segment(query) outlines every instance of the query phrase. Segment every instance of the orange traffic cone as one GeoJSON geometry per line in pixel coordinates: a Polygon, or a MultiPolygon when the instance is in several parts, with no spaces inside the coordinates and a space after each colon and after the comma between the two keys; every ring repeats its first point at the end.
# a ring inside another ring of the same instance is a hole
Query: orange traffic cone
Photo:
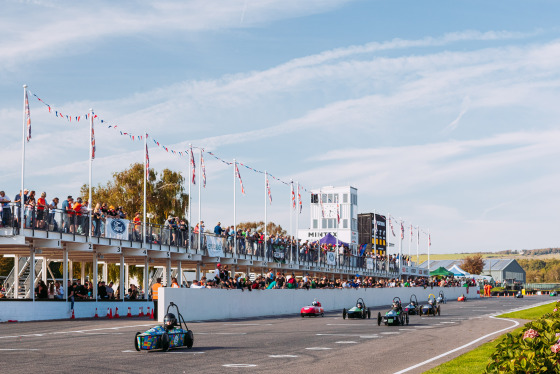
{"type": "Polygon", "coordinates": [[[94,318],[99,318],[97,308],[96,309],[95,313],[94,318]]]}
{"type": "Polygon", "coordinates": [[[144,316],[143,311],[143,307],[139,307],[139,312],[138,316],[141,317],[143,317],[144,316]]]}
{"type": "Polygon", "coordinates": [[[147,313],[146,316],[149,317],[150,317],[151,312],[150,309],[151,309],[148,305],[147,309],[147,313]]]}
{"type": "Polygon", "coordinates": [[[154,319],[154,312],[152,307],[151,314],[150,318],[153,319],[154,319]]]}
{"type": "Polygon", "coordinates": [[[113,318],[112,313],[112,309],[110,308],[108,308],[107,317],[108,319],[112,319],[113,318]]]}
{"type": "Polygon", "coordinates": [[[119,318],[120,317],[118,313],[118,307],[116,307],[116,311],[114,317],[115,318],[119,318]]]}
{"type": "Polygon", "coordinates": [[[74,309],[72,309],[72,314],[70,318],[71,319],[75,319],[74,309]]]}
{"type": "Polygon", "coordinates": [[[127,317],[132,317],[131,312],[131,307],[128,307],[128,310],[127,317]]]}

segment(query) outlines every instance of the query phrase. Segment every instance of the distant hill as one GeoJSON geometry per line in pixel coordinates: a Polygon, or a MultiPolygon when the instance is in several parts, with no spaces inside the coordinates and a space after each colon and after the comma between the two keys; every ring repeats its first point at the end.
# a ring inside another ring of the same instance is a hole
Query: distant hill
{"type": "MultiPolygon", "coordinates": [[[[541,260],[556,258],[560,255],[560,248],[546,248],[542,249],[507,250],[494,252],[477,252],[485,258],[495,258],[536,259],[543,259],[541,260]]],[[[471,256],[476,253],[464,253],[442,254],[430,254],[430,260],[459,260],[464,258],[467,256],[471,256]]],[[[419,255],[419,263],[422,263],[428,260],[428,256],[426,252],[419,255]]],[[[417,258],[415,254],[411,254],[412,261],[416,261],[417,258]]]]}

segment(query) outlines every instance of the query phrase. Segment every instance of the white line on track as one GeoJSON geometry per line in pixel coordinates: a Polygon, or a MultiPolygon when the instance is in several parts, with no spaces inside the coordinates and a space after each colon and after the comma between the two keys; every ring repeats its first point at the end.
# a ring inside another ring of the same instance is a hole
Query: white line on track
{"type": "Polygon", "coordinates": [[[416,331],[416,329],[412,328],[399,328],[399,331],[416,331]]]}
{"type": "Polygon", "coordinates": [[[283,355],[270,355],[267,357],[274,358],[296,358],[299,356],[295,355],[290,355],[287,354],[283,355]]]}
{"type": "Polygon", "coordinates": [[[255,367],[258,365],[252,364],[225,364],[221,366],[225,367],[238,368],[244,368],[255,367]]]}
{"type": "Polygon", "coordinates": [[[374,339],[381,338],[380,336],[376,335],[363,335],[359,336],[360,338],[365,339],[374,339]]]}
{"type": "Polygon", "coordinates": [[[0,351],[38,351],[41,349],[16,349],[0,348],[0,351]]]}
{"type": "Polygon", "coordinates": [[[357,342],[355,341],[338,341],[334,343],[338,344],[357,344],[357,342]]]}
{"type": "Polygon", "coordinates": [[[333,348],[325,347],[309,347],[304,349],[311,350],[330,350],[333,348]]]}
{"type": "MultiPolygon", "coordinates": [[[[491,336],[511,329],[515,327],[519,326],[520,323],[514,320],[510,319],[506,319],[498,318],[490,314],[489,318],[501,320],[511,322],[513,322],[513,325],[505,328],[485,335],[468,343],[439,355],[415,365],[409,367],[393,374],[402,374],[420,367],[444,357],[455,352],[459,351],[476,343],[491,336]]],[[[538,306],[547,304],[550,302],[545,302],[547,303],[542,303],[530,305],[526,307],[517,310],[529,309],[538,306]]]]}
{"type": "Polygon", "coordinates": [[[397,332],[382,332],[379,334],[386,335],[397,335],[401,333],[397,332]]]}
{"type": "Polygon", "coordinates": [[[109,330],[115,330],[128,328],[139,327],[153,326],[153,324],[143,324],[139,325],[131,325],[116,327],[104,328],[100,328],[84,330],[60,331],[47,333],[37,334],[26,334],[14,336],[0,336],[0,339],[14,338],[27,337],[41,337],[45,335],[66,334],[78,333],[82,334],[87,332],[91,332],[109,330]]]}
{"type": "Polygon", "coordinates": [[[374,338],[380,337],[376,334],[372,334],[368,335],[364,334],[353,334],[335,333],[318,333],[315,335],[320,336],[340,336],[353,337],[357,336],[362,337],[368,336],[366,337],[376,337],[374,338]]]}

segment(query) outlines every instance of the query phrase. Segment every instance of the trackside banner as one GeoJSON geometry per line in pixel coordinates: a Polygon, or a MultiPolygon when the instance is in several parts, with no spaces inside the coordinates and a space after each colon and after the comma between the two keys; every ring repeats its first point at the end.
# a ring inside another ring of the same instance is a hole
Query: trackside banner
{"type": "Polygon", "coordinates": [[[207,244],[208,256],[213,257],[223,257],[224,255],[222,238],[221,238],[208,235],[206,236],[207,244]]]}
{"type": "Polygon", "coordinates": [[[105,237],[108,238],[124,240],[129,240],[129,235],[128,230],[130,221],[129,220],[114,218],[107,218],[105,228],[105,237]]]}
{"type": "Polygon", "coordinates": [[[367,258],[366,261],[366,267],[368,270],[372,270],[374,267],[374,262],[372,258],[367,258]]]}

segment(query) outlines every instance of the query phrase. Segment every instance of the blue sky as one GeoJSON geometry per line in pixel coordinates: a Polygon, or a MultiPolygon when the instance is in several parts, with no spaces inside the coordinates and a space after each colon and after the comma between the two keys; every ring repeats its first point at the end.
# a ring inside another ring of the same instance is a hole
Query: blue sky
{"type": "MultiPolygon", "coordinates": [[[[19,190],[21,163],[22,84],[63,113],[80,115],[92,107],[101,118],[135,134],[146,132],[170,148],[183,151],[191,143],[230,161],[234,159],[288,181],[291,177],[309,189],[327,185],[351,185],[358,188],[360,212],[386,212],[431,232],[434,253],[553,247],[560,245],[556,231],[560,201],[557,192],[560,176],[556,166],[559,154],[560,34],[557,22],[560,4],[553,1],[430,1],[257,0],[185,1],[76,3],[68,1],[5,1],[0,16],[0,123],[2,135],[0,186],[12,198],[19,190]]],[[[53,196],[75,195],[88,178],[88,130],[85,124],[68,123],[51,115],[36,99],[31,101],[33,136],[26,153],[26,186],[53,196]]],[[[142,145],[96,123],[97,158],[94,162],[94,185],[105,183],[113,173],[143,159],[142,145]]],[[[206,156],[207,187],[202,194],[202,219],[211,225],[220,220],[224,225],[233,223],[232,169],[206,156]]],[[[237,221],[264,219],[263,176],[240,168],[247,195],[237,197],[237,221]]],[[[273,204],[269,208],[269,219],[289,226],[290,190],[281,183],[271,182],[273,204]]],[[[158,170],[169,168],[186,173],[189,161],[150,145],[151,165],[158,170]]],[[[304,205],[299,228],[309,228],[308,204],[304,205]]]]}

